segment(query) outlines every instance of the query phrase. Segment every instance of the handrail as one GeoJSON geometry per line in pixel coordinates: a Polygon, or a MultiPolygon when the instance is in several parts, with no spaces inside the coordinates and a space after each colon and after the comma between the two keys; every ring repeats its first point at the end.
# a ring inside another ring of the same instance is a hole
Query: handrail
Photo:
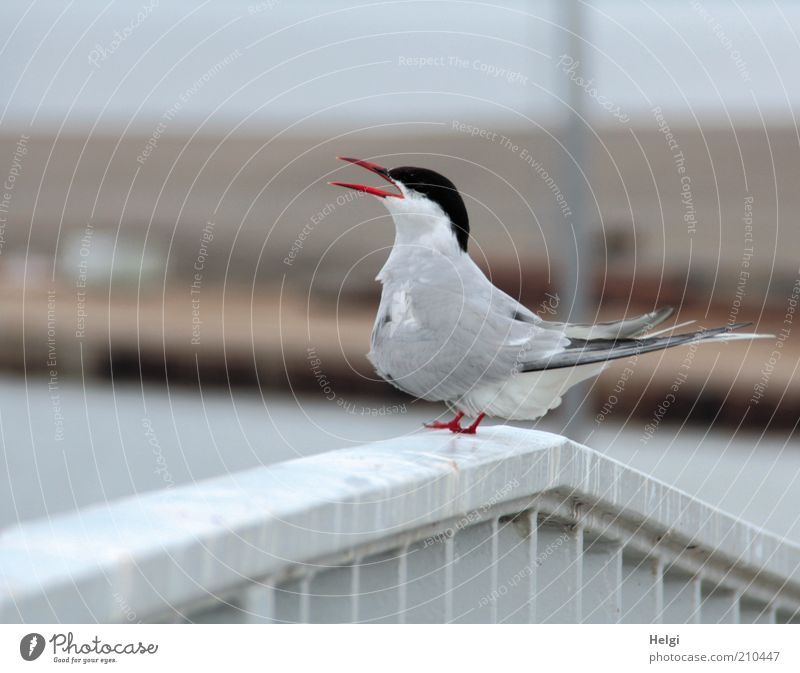
{"type": "Polygon", "coordinates": [[[551,433],[498,426],[481,429],[476,437],[428,432],[276,464],[88,508],[62,516],[26,523],[0,532],[0,618],[1,622],[254,621],[625,621],[648,622],[721,621],[794,621],[800,609],[800,547],[732,516],[588,448],[551,433]]]}

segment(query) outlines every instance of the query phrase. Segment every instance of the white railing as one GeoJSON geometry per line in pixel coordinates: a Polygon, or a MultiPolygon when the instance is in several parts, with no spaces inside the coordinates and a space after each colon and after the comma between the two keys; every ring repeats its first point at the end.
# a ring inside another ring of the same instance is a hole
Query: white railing
{"type": "Polygon", "coordinates": [[[498,427],[481,429],[477,438],[432,432],[287,462],[87,509],[47,521],[29,523],[0,532],[0,622],[218,621],[293,622],[387,621],[420,622],[789,622],[800,614],[800,548],[726,514],[604,456],[553,434],[498,427]]]}

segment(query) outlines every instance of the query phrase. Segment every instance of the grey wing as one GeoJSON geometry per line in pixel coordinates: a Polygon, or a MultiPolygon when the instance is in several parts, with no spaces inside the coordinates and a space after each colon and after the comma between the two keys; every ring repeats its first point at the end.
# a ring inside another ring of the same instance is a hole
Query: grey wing
{"type": "Polygon", "coordinates": [[[636,317],[619,320],[592,324],[586,323],[549,323],[563,329],[569,338],[587,339],[632,337],[641,335],[649,331],[669,318],[675,310],[671,307],[663,307],[636,317]]]}
{"type": "Polygon", "coordinates": [[[674,313],[673,307],[663,307],[635,317],[612,321],[595,323],[566,323],[546,321],[523,305],[494,286],[493,288],[497,303],[506,306],[508,311],[518,320],[539,325],[545,328],[559,331],[569,338],[582,339],[608,339],[641,336],[666,320],[674,313]]]}
{"type": "Polygon", "coordinates": [[[731,334],[735,331],[752,323],[743,322],[731,324],[716,328],[699,330],[689,333],[666,336],[608,339],[571,339],[568,346],[560,351],[542,358],[534,358],[522,363],[521,371],[526,372],[547,370],[596,363],[604,363],[612,360],[661,350],[699,341],[726,341],[740,339],[765,338],[770,335],[748,334],[731,334]]]}
{"type": "Polygon", "coordinates": [[[543,327],[538,317],[530,318],[533,314],[489,283],[476,281],[464,283],[463,292],[450,290],[454,285],[446,283],[429,284],[416,283],[410,294],[410,309],[407,319],[401,324],[376,327],[371,358],[380,373],[390,379],[394,385],[423,399],[440,400],[456,400],[480,383],[505,380],[521,367],[521,363],[546,358],[563,350],[569,342],[561,331],[543,327]]]}
{"type": "MultiPolygon", "coordinates": [[[[557,369],[597,363],[604,363],[612,360],[665,349],[698,341],[722,341],[737,338],[759,338],[764,335],[745,334],[731,335],[733,331],[751,323],[730,324],[722,327],[666,336],[641,337],[673,314],[673,307],[663,307],[654,311],[633,318],[594,324],[564,323],[547,322],[536,316],[534,321],[540,331],[552,330],[562,339],[554,348],[544,353],[533,345],[543,343],[542,336],[532,338],[531,349],[520,353],[519,372],[530,372],[557,369]]],[[[532,313],[507,295],[503,295],[506,302],[513,302],[520,313],[518,320],[531,319],[523,312],[532,313]]]]}

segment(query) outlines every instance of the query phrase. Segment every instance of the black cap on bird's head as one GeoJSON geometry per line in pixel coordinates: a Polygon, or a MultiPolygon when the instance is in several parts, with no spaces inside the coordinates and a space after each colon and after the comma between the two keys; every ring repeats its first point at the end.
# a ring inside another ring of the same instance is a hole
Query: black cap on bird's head
{"type": "Polygon", "coordinates": [[[389,169],[368,161],[338,156],[340,160],[355,164],[377,174],[398,189],[398,193],[367,185],[353,183],[331,182],[331,185],[344,187],[367,193],[382,198],[406,199],[406,193],[412,192],[414,196],[426,198],[438,205],[450,221],[452,230],[462,251],[466,251],[469,237],[469,224],[467,211],[463,201],[455,185],[446,177],[429,169],[407,166],[389,169]]]}

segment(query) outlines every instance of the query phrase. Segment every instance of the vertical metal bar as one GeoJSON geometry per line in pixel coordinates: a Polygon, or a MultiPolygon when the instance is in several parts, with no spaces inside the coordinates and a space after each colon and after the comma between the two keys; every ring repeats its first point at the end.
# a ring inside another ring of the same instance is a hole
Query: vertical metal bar
{"type": "Polygon", "coordinates": [[[253,582],[243,591],[242,608],[245,612],[245,617],[248,622],[257,624],[272,623],[275,621],[275,598],[274,587],[269,583],[259,583],[253,582]]]}
{"type": "Polygon", "coordinates": [[[739,602],[739,593],[733,590],[717,587],[702,592],[700,614],[702,623],[739,623],[740,619],[739,602]]]}
{"type": "Polygon", "coordinates": [[[448,620],[448,605],[450,601],[449,593],[453,586],[447,582],[451,572],[452,555],[448,556],[447,538],[440,534],[435,534],[410,546],[405,555],[406,579],[406,599],[405,620],[409,623],[441,623],[448,620]]]}
{"type": "MultiPolygon", "coordinates": [[[[498,564],[499,560],[498,547],[498,542],[499,520],[496,518],[491,521],[491,553],[490,588],[492,595],[498,596],[498,564]]],[[[493,625],[498,623],[498,612],[497,599],[490,602],[490,621],[493,625]]]]}
{"type": "Polygon", "coordinates": [[[285,623],[298,623],[301,621],[302,583],[300,580],[294,580],[276,586],[274,589],[274,599],[275,603],[274,616],[277,621],[285,623]]]}
{"type": "Polygon", "coordinates": [[[360,585],[360,570],[361,558],[357,557],[351,566],[351,583],[352,591],[350,603],[350,607],[351,623],[357,623],[359,619],[360,585]]]}
{"type": "Polygon", "coordinates": [[[660,621],[665,624],[699,623],[701,596],[699,577],[682,575],[677,573],[673,574],[668,572],[663,578],[663,607],[660,621]]]}
{"type": "Polygon", "coordinates": [[[456,532],[453,538],[454,548],[453,579],[454,584],[453,599],[454,621],[464,623],[487,623],[491,621],[493,608],[496,604],[496,597],[492,592],[493,551],[496,526],[495,521],[487,521],[469,526],[456,532]]]}
{"type": "Polygon", "coordinates": [[[622,611],[622,547],[618,542],[593,540],[584,543],[582,577],[583,582],[581,599],[582,615],[582,623],[616,623],[620,620],[622,611]]]}
{"type": "Polygon", "coordinates": [[[753,601],[746,598],[741,598],[739,604],[739,611],[740,623],[749,624],[774,624],[776,617],[774,605],[753,601]]]}
{"type": "Polygon", "coordinates": [[[581,526],[575,525],[556,524],[546,521],[538,526],[538,543],[539,549],[537,559],[539,563],[537,575],[537,619],[542,623],[578,623],[581,618],[581,603],[583,534],[581,526]]]}
{"type": "Polygon", "coordinates": [[[445,595],[445,623],[451,623],[453,619],[454,608],[453,607],[453,590],[454,592],[453,566],[455,553],[453,536],[449,536],[445,542],[445,584],[446,588],[445,595]]]}
{"type": "Polygon", "coordinates": [[[399,574],[400,559],[402,554],[400,549],[397,548],[371,555],[362,559],[359,577],[360,588],[359,609],[359,619],[363,622],[394,623],[398,622],[399,608],[397,581],[399,574]]]}
{"type": "Polygon", "coordinates": [[[408,607],[407,593],[408,591],[408,561],[409,545],[405,544],[401,549],[400,556],[398,562],[397,586],[398,590],[398,622],[402,624],[406,622],[406,614],[408,607]]]}
{"type": "Polygon", "coordinates": [[[300,585],[299,608],[299,622],[305,624],[309,623],[310,617],[310,613],[309,596],[311,576],[306,576],[301,580],[300,585]]]}
{"type": "Polygon", "coordinates": [[[529,623],[532,602],[531,579],[534,569],[533,565],[535,554],[531,556],[529,539],[531,534],[530,514],[526,512],[511,519],[498,520],[496,578],[493,590],[495,612],[492,617],[497,623],[529,623]]]}
{"type": "Polygon", "coordinates": [[[308,592],[309,612],[309,622],[314,623],[341,623],[350,621],[350,604],[353,593],[352,584],[352,573],[349,566],[339,566],[320,570],[310,579],[308,592]]]}
{"type": "Polygon", "coordinates": [[[664,601],[664,580],[665,566],[662,558],[657,558],[655,564],[656,584],[656,616],[654,620],[655,623],[661,623],[663,615],[664,601]]]}
{"type": "Polygon", "coordinates": [[[528,617],[531,624],[537,623],[538,606],[537,602],[538,580],[539,573],[538,570],[540,563],[538,555],[538,526],[539,514],[538,510],[531,510],[527,516],[527,524],[530,531],[528,549],[530,570],[529,587],[529,608],[528,617]]]}
{"type": "Polygon", "coordinates": [[[783,624],[796,624],[800,623],[800,608],[796,607],[796,603],[792,605],[780,608],[776,612],[776,623],[783,624]]]}
{"type": "Polygon", "coordinates": [[[663,604],[662,565],[660,559],[634,557],[629,559],[623,559],[621,596],[622,601],[621,622],[626,623],[656,623],[660,620],[663,604]]]}
{"type": "MultiPolygon", "coordinates": [[[[559,172],[562,189],[571,211],[567,225],[556,227],[557,243],[555,247],[559,274],[557,285],[560,298],[560,316],[564,321],[579,322],[589,317],[587,294],[592,286],[592,243],[589,239],[592,213],[589,207],[590,200],[589,187],[583,174],[589,172],[589,134],[586,126],[585,91],[576,85],[565,73],[557,71],[555,76],[560,78],[562,97],[567,107],[561,116],[564,121],[560,140],[563,147],[559,172]]],[[[572,77],[579,76],[586,80],[586,56],[584,48],[585,30],[585,15],[581,0],[564,0],[559,4],[563,13],[561,18],[564,54],[570,58],[572,77]]],[[[586,393],[586,383],[574,387],[563,396],[562,414],[567,419],[562,433],[579,441],[584,441],[588,426],[588,412],[581,403],[586,393]]]]}

